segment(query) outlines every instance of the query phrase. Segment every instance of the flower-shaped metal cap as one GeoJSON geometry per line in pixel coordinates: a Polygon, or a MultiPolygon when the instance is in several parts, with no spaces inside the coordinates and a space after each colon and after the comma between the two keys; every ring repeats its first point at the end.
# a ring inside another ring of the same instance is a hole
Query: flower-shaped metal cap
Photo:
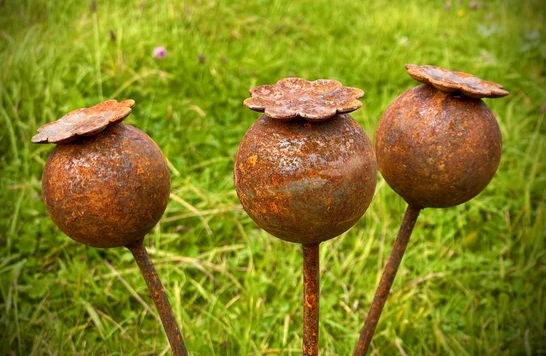
{"type": "Polygon", "coordinates": [[[360,89],[351,87],[345,87],[339,82],[335,80],[322,79],[311,81],[300,78],[286,78],[279,80],[275,85],[261,85],[250,90],[251,97],[244,100],[244,105],[252,110],[263,112],[269,117],[285,121],[301,118],[311,121],[324,121],[340,113],[349,113],[359,108],[363,105],[358,99],[364,96],[364,92],[360,89]]]}
{"type": "Polygon", "coordinates": [[[85,108],[74,110],[65,115],[59,120],[45,124],[38,129],[38,133],[31,139],[33,143],[54,143],[59,144],[68,143],[74,140],[79,136],[92,136],[104,130],[108,125],[122,121],[130,114],[135,103],[133,99],[129,99],[119,102],[113,99],[102,102],[90,108],[85,108]]]}
{"type": "Polygon", "coordinates": [[[411,77],[420,82],[431,85],[441,91],[451,93],[458,93],[465,96],[478,99],[481,98],[496,98],[505,96],[510,93],[503,89],[502,85],[489,81],[483,80],[473,75],[463,72],[449,70],[439,67],[428,65],[405,64],[405,68],[411,77]]]}

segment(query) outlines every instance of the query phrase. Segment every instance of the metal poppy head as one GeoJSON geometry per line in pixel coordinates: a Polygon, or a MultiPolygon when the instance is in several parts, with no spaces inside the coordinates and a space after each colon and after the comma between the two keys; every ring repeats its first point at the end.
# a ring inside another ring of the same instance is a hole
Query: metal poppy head
{"type": "Polygon", "coordinates": [[[359,99],[363,97],[364,93],[360,88],[346,87],[336,80],[321,79],[313,81],[309,81],[301,78],[286,78],[279,80],[275,85],[261,85],[250,90],[251,97],[244,100],[244,105],[254,111],[262,112],[269,117],[284,121],[302,118],[308,121],[325,121],[340,113],[348,113],[360,108],[362,104],[359,99]]]}
{"type": "Polygon", "coordinates": [[[136,101],[129,99],[119,102],[113,99],[103,102],[91,107],[74,110],[65,115],[59,120],[45,124],[38,129],[38,133],[31,139],[33,143],[49,143],[64,144],[75,140],[80,136],[92,136],[105,130],[109,125],[123,121],[131,112],[136,101]]]}
{"type": "Polygon", "coordinates": [[[431,85],[443,92],[452,93],[476,99],[485,98],[496,98],[505,96],[510,93],[503,89],[502,85],[489,81],[483,80],[473,75],[464,72],[448,70],[440,67],[429,65],[424,65],[406,64],[405,67],[410,76],[416,80],[425,84],[431,85]]]}

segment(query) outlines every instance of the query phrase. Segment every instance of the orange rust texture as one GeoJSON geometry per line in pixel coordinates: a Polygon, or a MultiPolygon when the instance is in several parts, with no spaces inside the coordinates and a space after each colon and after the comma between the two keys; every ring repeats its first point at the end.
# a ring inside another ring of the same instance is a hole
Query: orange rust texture
{"type": "Polygon", "coordinates": [[[165,291],[158,274],[143,244],[143,239],[140,239],[126,246],[132,253],[141,271],[148,288],[153,301],[156,306],[174,356],[187,356],[188,353],[175,317],[165,291]]]}
{"type": "Polygon", "coordinates": [[[318,355],[319,325],[319,311],[320,281],[319,244],[303,245],[303,259],[304,297],[303,326],[303,334],[302,347],[304,356],[314,356],[318,355]]]}
{"type": "Polygon", "coordinates": [[[473,98],[496,98],[505,96],[510,93],[502,88],[504,87],[497,83],[481,79],[471,74],[463,72],[450,70],[436,66],[426,65],[405,64],[405,68],[412,78],[423,83],[433,86],[438,90],[449,93],[456,93],[473,98]]]}
{"type": "Polygon", "coordinates": [[[448,207],[464,203],[479,194],[487,185],[495,174],[500,161],[502,145],[499,127],[491,111],[481,100],[455,96],[437,90],[431,86],[423,85],[408,90],[395,99],[382,116],[375,135],[375,149],[380,172],[390,186],[412,206],[421,207],[448,207]]]}
{"type": "Polygon", "coordinates": [[[308,244],[317,243],[335,237],[344,232],[357,222],[369,205],[375,190],[377,171],[374,153],[370,141],[356,121],[349,114],[339,114],[329,120],[318,122],[308,122],[301,119],[286,122],[270,118],[264,115],[255,122],[242,139],[235,160],[234,178],[238,196],[245,210],[258,225],[269,233],[286,241],[308,244]]]}
{"type": "Polygon", "coordinates": [[[366,355],[385,304],[387,300],[397,272],[407,247],[421,209],[410,205],[407,208],[400,228],[394,243],[393,248],[385,266],[381,279],[377,288],[371,305],[354,352],[354,356],[362,356],[366,355]]]}
{"type": "Polygon", "coordinates": [[[109,126],[102,132],[94,136],[80,138],[68,144],[58,145],[50,155],[46,163],[42,179],[43,196],[46,207],[52,219],[65,234],[77,241],[93,247],[110,247],[123,246],[144,237],[160,219],[166,207],[170,192],[170,175],[165,158],[157,145],[143,132],[131,126],[120,123],[109,126]]]}
{"type": "Polygon", "coordinates": [[[92,136],[102,131],[109,125],[123,121],[130,113],[136,101],[129,99],[119,102],[116,100],[112,99],[100,103],[92,107],[74,110],[65,115],[60,119],[46,124],[39,128],[37,134],[32,138],[32,142],[37,143],[68,143],[74,141],[80,136],[92,136]]]}
{"type": "Polygon", "coordinates": [[[338,113],[348,113],[360,108],[362,104],[358,99],[364,96],[364,92],[359,88],[346,87],[336,80],[326,79],[321,79],[310,81],[300,78],[291,77],[282,79],[273,85],[261,85],[250,90],[251,97],[244,100],[244,105],[253,110],[263,112],[269,117],[287,121],[299,118],[304,118],[309,121],[323,121],[329,119],[338,113]]]}

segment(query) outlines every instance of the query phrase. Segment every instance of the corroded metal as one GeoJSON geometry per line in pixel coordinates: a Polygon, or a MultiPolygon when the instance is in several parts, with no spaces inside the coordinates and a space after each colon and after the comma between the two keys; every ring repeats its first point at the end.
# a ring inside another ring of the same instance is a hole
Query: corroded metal
{"type": "Polygon", "coordinates": [[[119,123],[110,126],[100,133],[89,137],[82,137],[68,144],[57,145],[47,160],[42,177],[43,197],[48,212],[55,223],[66,235],[79,242],[90,246],[103,248],[124,246],[145,236],[157,224],[165,209],[170,195],[170,175],[166,161],[161,151],[148,135],[132,126],[119,123]]]}
{"type": "Polygon", "coordinates": [[[326,121],[312,122],[301,119],[285,122],[262,115],[245,134],[236,153],[234,176],[237,194],[245,210],[257,224],[272,235],[287,241],[305,244],[314,244],[336,237],[350,228],[359,220],[369,205],[374,193],[376,181],[376,162],[370,141],[356,121],[347,114],[338,114],[326,121]]]}
{"type": "Polygon", "coordinates": [[[375,150],[380,172],[390,186],[411,205],[421,207],[449,207],[463,203],[471,199],[481,192],[491,180],[499,165],[502,147],[500,130],[494,115],[482,100],[465,96],[466,90],[455,79],[461,77],[467,89],[472,85],[474,92],[491,92],[492,85],[474,80],[469,81],[456,72],[445,71],[446,75],[443,87],[447,88],[451,82],[454,91],[438,90],[440,78],[434,78],[435,86],[427,84],[407,90],[392,102],[381,117],[375,136],[375,150]]]}
{"type": "Polygon", "coordinates": [[[235,158],[234,179],[238,196],[244,209],[259,226],[271,234],[284,240],[305,244],[316,244],[339,235],[355,224],[369,206],[375,190],[377,170],[374,153],[370,141],[358,123],[347,113],[355,110],[362,105],[358,99],[365,95],[361,89],[343,86],[336,80],[323,80],[309,81],[299,78],[285,78],[272,85],[262,85],[250,90],[251,97],[243,102],[250,109],[265,113],[251,126],[242,139],[235,158]]]}
{"type": "Polygon", "coordinates": [[[334,80],[322,79],[310,81],[300,78],[287,78],[279,80],[275,85],[261,85],[250,90],[251,97],[244,100],[244,105],[253,110],[263,112],[269,117],[281,120],[291,120],[302,117],[308,121],[321,121],[329,119],[338,113],[349,113],[363,106],[359,98],[364,97],[364,92],[357,88],[343,86],[340,82],[334,80]]]}
{"type": "Polygon", "coordinates": [[[406,210],[402,223],[395,241],[390,255],[384,268],[383,273],[376,291],[371,305],[363,327],[361,331],[357,345],[354,352],[354,356],[364,356],[367,352],[372,339],[384,306],[387,300],[394,280],[409,241],[412,232],[418,217],[421,209],[409,205],[406,210]]]}
{"type": "Polygon", "coordinates": [[[70,142],[75,140],[80,136],[92,136],[102,131],[109,125],[117,123],[122,121],[130,114],[135,103],[133,99],[128,99],[121,102],[112,99],[100,103],[92,107],[74,110],[65,115],[60,119],[46,124],[39,128],[37,134],[31,138],[33,143],[54,143],[61,144],[70,142]]]}
{"type": "Polygon", "coordinates": [[[466,202],[481,192],[490,181],[497,170],[501,153],[501,134],[494,116],[480,98],[484,97],[495,98],[509,94],[498,84],[482,80],[467,73],[450,71],[439,67],[406,65],[409,74],[415,79],[426,84],[411,89],[403,93],[391,103],[381,118],[375,136],[375,148],[380,172],[388,183],[408,204],[404,218],[378,286],[354,353],[355,356],[364,356],[367,352],[396,274],[408,244],[412,232],[421,209],[428,207],[449,207],[466,202]]]}
{"type": "Polygon", "coordinates": [[[317,80],[312,82],[299,78],[286,78],[273,85],[263,85],[250,90],[251,97],[243,102],[250,109],[264,113],[249,129],[242,139],[235,157],[234,178],[237,194],[245,211],[262,229],[281,239],[303,245],[304,304],[303,319],[303,355],[318,356],[319,323],[319,244],[324,241],[336,237],[354,225],[368,208],[375,191],[377,172],[376,160],[370,141],[358,123],[347,113],[358,109],[362,104],[358,99],[365,95],[362,90],[343,86],[335,80],[317,80]]]}
{"type": "Polygon", "coordinates": [[[72,111],[59,120],[42,126],[31,140],[36,143],[58,143],[47,159],[42,178],[42,194],[48,212],[55,223],[63,232],[76,241],[90,246],[104,248],[125,246],[132,252],[142,273],[158,311],[174,355],[186,356],[187,352],[172,310],[158,275],[143,245],[143,237],[156,225],[166,208],[170,193],[170,175],[166,160],[158,146],[148,135],[134,127],[121,123],[131,112],[131,107],[136,103],[132,100],[121,101],[109,100],[92,107],[72,111]]]}
{"type": "Polygon", "coordinates": [[[428,65],[421,65],[407,64],[405,67],[408,73],[416,80],[433,86],[437,89],[444,92],[457,94],[473,98],[496,98],[505,96],[510,93],[503,89],[503,85],[481,79],[469,73],[448,70],[440,67],[428,65]]]}
{"type": "Polygon", "coordinates": [[[143,238],[126,246],[132,253],[141,271],[153,301],[156,306],[174,356],[187,356],[188,354],[172,309],[167,297],[166,293],[155,268],[143,244],[143,238]]]}
{"type": "Polygon", "coordinates": [[[303,338],[302,347],[304,356],[314,356],[318,355],[319,306],[320,287],[319,258],[319,244],[303,245],[303,274],[304,288],[303,331],[303,338]]]}

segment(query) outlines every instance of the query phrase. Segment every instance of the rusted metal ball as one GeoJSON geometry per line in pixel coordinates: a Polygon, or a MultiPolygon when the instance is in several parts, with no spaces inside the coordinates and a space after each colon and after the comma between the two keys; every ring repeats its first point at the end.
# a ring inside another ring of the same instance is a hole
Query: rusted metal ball
{"type": "Polygon", "coordinates": [[[270,234],[287,241],[304,244],[316,244],[335,237],[346,231],[356,223],[368,208],[375,191],[377,172],[376,162],[371,142],[356,121],[349,114],[339,114],[325,121],[311,122],[300,119],[282,121],[263,115],[251,126],[242,139],[235,158],[234,178],[237,193],[243,207],[253,221],[270,234]]]}
{"type": "Polygon", "coordinates": [[[430,207],[440,208],[453,206],[466,202],[480,193],[492,179],[498,167],[501,156],[501,134],[495,117],[482,100],[455,95],[438,90],[429,85],[422,85],[406,91],[392,102],[381,117],[375,136],[375,149],[379,169],[386,182],[410,205],[421,208],[430,207]]]}
{"type": "Polygon", "coordinates": [[[159,148],[151,138],[135,127],[120,123],[109,126],[102,132],[94,136],[81,137],[70,143],[57,145],[49,156],[45,166],[42,179],[43,197],[48,212],[55,223],[66,235],[79,242],[90,246],[103,248],[124,246],[144,237],[160,219],[166,207],[170,192],[170,175],[166,160],[159,148]]]}

